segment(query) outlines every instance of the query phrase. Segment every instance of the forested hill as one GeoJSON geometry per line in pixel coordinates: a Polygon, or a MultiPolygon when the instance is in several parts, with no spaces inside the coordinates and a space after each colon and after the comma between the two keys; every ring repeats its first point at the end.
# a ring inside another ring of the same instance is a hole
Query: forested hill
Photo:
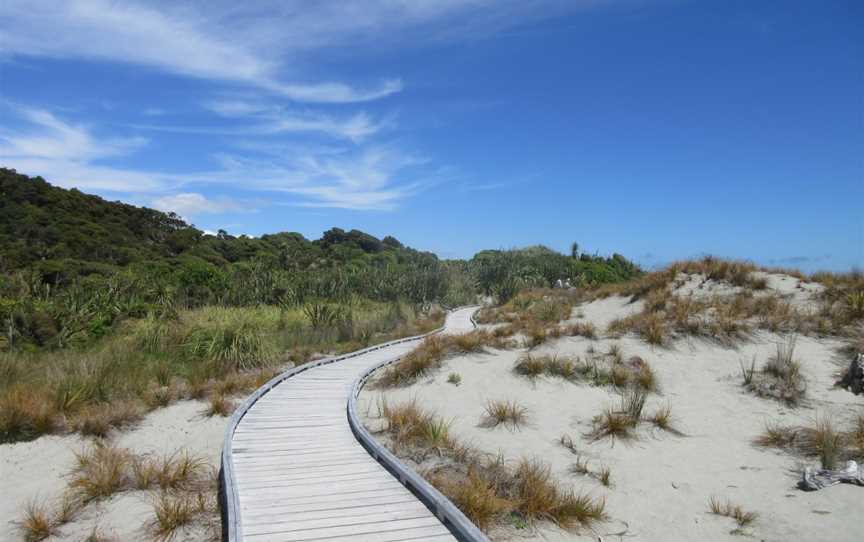
{"type": "Polygon", "coordinates": [[[424,260],[431,263],[437,259],[434,255],[415,251],[405,247],[392,236],[381,240],[357,230],[346,232],[337,228],[328,231],[318,241],[309,241],[298,233],[279,233],[258,238],[234,237],[221,230],[217,236],[208,235],[188,224],[174,214],[103,199],[74,189],[68,190],[53,186],[40,177],[32,178],[9,169],[0,168],[0,272],[32,267],[42,273],[47,282],[67,281],[78,275],[105,274],[134,263],[162,263],[172,265],[198,259],[219,267],[255,259],[277,259],[282,268],[308,267],[313,264],[329,266],[369,256],[386,261],[424,260]]]}

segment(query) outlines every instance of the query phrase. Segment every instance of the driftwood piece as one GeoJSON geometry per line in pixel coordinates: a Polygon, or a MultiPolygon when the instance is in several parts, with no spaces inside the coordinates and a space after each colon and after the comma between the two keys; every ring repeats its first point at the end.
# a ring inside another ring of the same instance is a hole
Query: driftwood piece
{"type": "Polygon", "coordinates": [[[864,393],[864,354],[858,354],[855,359],[853,359],[846,373],[840,382],[840,386],[851,391],[852,393],[856,395],[864,393]]]}
{"type": "Polygon", "coordinates": [[[864,465],[859,466],[855,461],[850,460],[846,462],[845,469],[830,470],[826,469],[816,470],[811,467],[806,467],[803,472],[799,487],[804,490],[813,491],[841,483],[849,483],[864,486],[864,465]]]}

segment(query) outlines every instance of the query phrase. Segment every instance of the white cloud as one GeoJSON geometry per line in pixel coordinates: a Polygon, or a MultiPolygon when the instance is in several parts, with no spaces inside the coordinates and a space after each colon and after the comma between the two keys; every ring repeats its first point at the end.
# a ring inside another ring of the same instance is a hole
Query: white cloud
{"type": "Polygon", "coordinates": [[[193,192],[162,196],[152,200],[151,205],[158,210],[174,212],[182,216],[192,216],[204,214],[218,214],[231,211],[253,212],[257,209],[229,199],[222,199],[216,200],[208,198],[202,194],[193,192]]]}
{"type": "Polygon", "coordinates": [[[303,72],[315,64],[314,54],[329,49],[384,49],[395,46],[406,47],[443,39],[473,39],[610,0],[437,0],[433,1],[363,0],[332,2],[310,2],[306,0],[265,0],[244,3],[233,0],[209,0],[204,2],[81,0],[5,0],[0,3],[0,25],[3,29],[0,55],[43,56],[57,58],[79,58],[133,63],[180,75],[252,85],[298,101],[332,103],[360,102],[378,99],[403,90],[403,82],[397,77],[379,77],[377,82],[356,86],[336,81],[313,81],[303,72]]]}
{"type": "Polygon", "coordinates": [[[340,82],[311,83],[285,82],[279,78],[281,54],[290,52],[279,46],[282,40],[273,32],[266,43],[260,41],[264,24],[273,30],[271,16],[261,16],[256,9],[238,12],[236,4],[207,3],[197,12],[189,4],[112,2],[108,0],[6,0],[0,4],[0,24],[5,29],[0,54],[62,58],[77,58],[135,63],[172,73],[201,78],[237,82],[264,88],[298,101],[336,103],[359,102],[377,99],[402,90],[401,80],[389,79],[368,88],[355,88],[340,82]]]}
{"type": "Polygon", "coordinates": [[[31,175],[40,175],[58,186],[131,194],[152,193],[151,203],[158,208],[174,211],[182,216],[233,211],[254,212],[254,205],[227,199],[211,200],[201,192],[208,187],[239,187],[248,192],[282,193],[296,197],[289,202],[294,205],[365,210],[393,210],[401,201],[428,186],[434,174],[427,171],[428,161],[392,146],[376,145],[357,147],[316,146],[250,147],[249,151],[258,154],[259,158],[226,155],[217,157],[221,168],[195,173],[150,172],[99,164],[100,159],[125,155],[138,149],[147,142],[139,138],[96,138],[87,127],[69,124],[48,111],[13,107],[13,111],[30,126],[20,134],[0,130],[0,159],[4,165],[31,175]]]}
{"type": "Polygon", "coordinates": [[[358,142],[379,132],[387,123],[374,121],[366,112],[357,113],[345,118],[338,118],[316,112],[293,112],[272,104],[239,100],[225,100],[205,103],[206,108],[224,117],[248,117],[258,121],[257,125],[234,132],[238,134],[247,133],[267,134],[316,132],[335,137],[348,139],[358,142]]]}

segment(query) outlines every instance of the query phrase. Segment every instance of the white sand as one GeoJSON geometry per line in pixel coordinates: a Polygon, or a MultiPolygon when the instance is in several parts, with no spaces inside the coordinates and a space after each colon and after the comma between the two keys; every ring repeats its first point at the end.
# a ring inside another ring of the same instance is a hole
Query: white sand
{"type": "MultiPolygon", "coordinates": [[[[0,445],[0,484],[3,494],[0,504],[0,540],[19,540],[20,536],[13,522],[21,517],[22,508],[29,500],[48,501],[59,498],[66,486],[65,476],[74,466],[74,452],[84,448],[89,440],[71,434],[71,436],[45,436],[30,442],[0,445]]],[[[183,401],[152,412],[135,428],[113,436],[112,443],[137,453],[170,454],[181,448],[203,458],[214,466],[218,465],[227,418],[218,417],[206,418],[201,415],[207,404],[199,401],[183,401]]],[[[83,540],[97,526],[101,534],[121,540],[146,539],[144,527],[153,517],[150,492],[144,491],[130,491],[118,494],[109,499],[88,505],[76,519],[61,528],[61,535],[50,540],[83,540]]],[[[206,540],[208,533],[197,527],[174,540],[206,540]]]]}
{"type": "MultiPolygon", "coordinates": [[[[661,395],[649,395],[646,413],[669,401],[677,427],[688,436],[678,437],[641,426],[637,442],[590,442],[583,436],[590,428],[590,419],[606,405],[617,404],[618,396],[609,389],[551,379],[530,381],[511,372],[520,351],[495,352],[453,358],[433,377],[407,388],[384,392],[391,403],[416,397],[420,403],[452,422],[452,435],[489,453],[502,452],[510,461],[523,456],[540,458],[550,463],[559,480],[607,499],[607,510],[613,520],[591,533],[574,534],[546,525],[541,530],[542,540],[620,540],[611,533],[627,532],[621,539],[653,541],[738,540],[742,537],[729,533],[737,526],[733,520],[707,513],[709,497],[727,498],[760,516],[745,532],[762,541],[817,540],[846,541],[861,540],[860,515],[864,507],[864,488],[842,485],[809,494],[795,488],[801,467],[794,457],[752,446],[751,440],[763,431],[765,420],[778,420],[786,424],[807,423],[821,411],[843,418],[864,408],[861,398],[833,387],[838,341],[798,337],[796,356],[808,381],[809,404],[795,409],[748,394],[742,387],[738,360],[764,362],[785,337],[760,332],[750,341],[733,350],[700,340],[683,340],[669,348],[653,348],[634,337],[592,341],[582,338],[564,338],[544,344],[536,351],[583,357],[590,344],[599,352],[618,342],[626,358],[637,354],[650,363],[660,381],[661,395]],[[479,424],[486,399],[514,399],[529,409],[530,423],[518,430],[480,428],[479,424]],[[604,465],[611,467],[613,487],[607,489],[594,479],[567,472],[576,457],[558,443],[562,433],[570,436],[595,470],[604,465]],[[450,371],[462,375],[461,386],[445,383],[450,371]]],[[[576,308],[602,330],[608,322],[635,309],[622,298],[609,298],[576,308]]],[[[797,279],[773,281],[769,284],[782,286],[785,294],[797,295],[797,279]]],[[[360,404],[375,405],[381,391],[365,389],[360,404]]]]}

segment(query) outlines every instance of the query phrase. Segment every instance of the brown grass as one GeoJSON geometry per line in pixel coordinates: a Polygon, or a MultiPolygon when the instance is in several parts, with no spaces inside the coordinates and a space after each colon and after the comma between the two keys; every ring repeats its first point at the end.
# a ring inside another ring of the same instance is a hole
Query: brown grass
{"type": "Polygon", "coordinates": [[[857,415],[852,418],[846,430],[841,430],[829,416],[824,414],[816,416],[811,426],[784,426],[774,422],[767,423],[763,433],[754,439],[754,445],[782,449],[799,456],[818,458],[823,468],[836,470],[843,461],[851,459],[859,461],[864,460],[864,415],[857,415]]]}
{"type": "Polygon", "coordinates": [[[728,499],[722,502],[716,497],[711,497],[709,501],[709,511],[713,514],[731,518],[735,520],[740,528],[746,527],[755,521],[758,517],[758,513],[746,511],[739,505],[734,504],[728,499]]]}
{"type": "Polygon", "coordinates": [[[514,429],[527,422],[528,416],[528,409],[515,401],[509,400],[488,400],[484,408],[484,417],[481,424],[486,427],[495,427],[504,424],[514,429]]]}
{"type": "Polygon", "coordinates": [[[443,493],[480,529],[485,531],[499,518],[513,508],[513,503],[507,499],[498,495],[494,482],[479,474],[474,469],[469,469],[466,478],[450,479],[442,477],[432,477],[431,482],[443,493]]]}
{"type": "MultiPolygon", "coordinates": [[[[551,477],[549,466],[539,461],[523,459],[513,468],[509,467],[502,456],[491,457],[452,439],[447,432],[448,425],[431,413],[419,407],[414,400],[394,406],[382,403],[378,410],[387,423],[384,430],[390,438],[388,444],[395,452],[419,462],[430,452],[437,452],[434,469],[419,471],[483,530],[487,530],[494,525],[507,523],[507,518],[515,514],[529,521],[544,519],[553,521],[568,529],[605,520],[604,502],[563,488],[551,477]]],[[[511,411],[515,407],[511,406],[503,410],[511,411]]]]}
{"type": "Polygon", "coordinates": [[[785,343],[778,343],[776,353],[764,364],[759,372],[754,372],[752,365],[749,370],[742,366],[742,371],[744,378],[744,386],[753,393],[761,397],[771,398],[785,403],[790,406],[798,406],[805,400],[807,387],[805,379],[801,371],[800,363],[794,359],[794,355],[796,340],[792,335],[785,343]]]}
{"type": "Polygon", "coordinates": [[[215,392],[217,393],[211,393],[208,399],[208,405],[205,411],[205,415],[209,417],[216,416],[226,417],[231,415],[235,408],[234,402],[227,396],[223,393],[215,392]]]}
{"type": "Polygon", "coordinates": [[[153,533],[156,538],[164,540],[170,539],[178,529],[192,523],[199,510],[198,501],[194,496],[182,493],[178,494],[167,492],[160,492],[153,502],[154,518],[150,526],[153,533]]]}
{"type": "Polygon", "coordinates": [[[32,542],[43,540],[56,533],[57,529],[57,525],[49,509],[43,504],[39,503],[34,500],[27,503],[25,506],[23,519],[19,522],[18,527],[20,533],[25,541],[32,542]]]}
{"type": "Polygon", "coordinates": [[[606,518],[604,511],[605,501],[596,500],[586,495],[563,489],[552,477],[549,465],[536,460],[522,459],[517,465],[514,475],[514,487],[511,489],[518,503],[518,511],[525,517],[532,520],[546,519],[553,521],[564,529],[570,529],[578,525],[586,526],[606,518]]]}
{"type": "Polygon", "coordinates": [[[674,420],[672,413],[671,403],[666,403],[666,404],[657,409],[647,420],[659,429],[678,435],[684,434],[672,425],[674,420]]]}
{"type": "Polygon", "coordinates": [[[118,448],[112,445],[98,443],[93,446],[80,452],[76,452],[77,465],[68,486],[85,502],[109,496],[126,488],[130,481],[128,468],[131,464],[131,456],[128,450],[118,448]]]}
{"type": "Polygon", "coordinates": [[[139,402],[131,400],[85,406],[80,410],[71,423],[73,429],[84,435],[106,437],[112,429],[121,429],[133,426],[143,418],[144,408],[139,402]]]}
{"type": "Polygon", "coordinates": [[[505,348],[510,347],[510,341],[486,331],[476,330],[465,334],[457,335],[434,335],[427,338],[414,350],[405,356],[398,362],[387,367],[376,382],[380,387],[391,387],[408,385],[440,368],[443,360],[448,356],[485,351],[486,347],[505,348]]]}

